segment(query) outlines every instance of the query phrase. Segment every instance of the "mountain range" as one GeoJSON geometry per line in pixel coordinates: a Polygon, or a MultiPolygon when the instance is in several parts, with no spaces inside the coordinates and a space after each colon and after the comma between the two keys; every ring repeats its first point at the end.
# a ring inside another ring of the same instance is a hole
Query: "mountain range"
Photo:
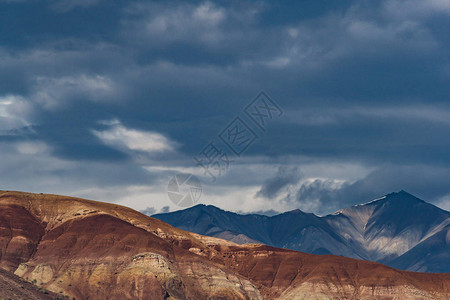
{"type": "MultiPolygon", "coordinates": [[[[0,191],[0,266],[4,271],[0,272],[0,295],[18,295],[21,289],[33,294],[32,299],[48,299],[57,293],[61,298],[98,300],[151,299],[321,299],[450,299],[450,274],[417,273],[397,270],[378,263],[332,255],[316,255],[259,244],[239,244],[218,238],[200,235],[176,228],[164,222],[123,206],[64,196],[4,191],[0,191]],[[21,286],[22,279],[38,287],[31,289],[28,283],[21,286]],[[46,294],[39,295],[39,291],[51,291],[46,294]]],[[[292,228],[286,219],[283,224],[285,229],[292,228]]],[[[271,232],[269,236],[274,239],[276,232],[271,232]]],[[[306,215],[315,220],[314,216],[306,215]]]]}
{"type": "Polygon", "coordinates": [[[450,273],[450,213],[424,201],[404,191],[400,191],[385,196],[367,203],[350,207],[322,217],[296,210],[272,216],[253,214],[244,215],[226,211],[210,205],[199,205],[183,210],[152,216],[178,228],[204,235],[225,239],[239,244],[254,243],[261,243],[271,246],[295,250],[313,254],[330,254],[378,262],[400,269],[412,271],[443,273],[450,273]]]}

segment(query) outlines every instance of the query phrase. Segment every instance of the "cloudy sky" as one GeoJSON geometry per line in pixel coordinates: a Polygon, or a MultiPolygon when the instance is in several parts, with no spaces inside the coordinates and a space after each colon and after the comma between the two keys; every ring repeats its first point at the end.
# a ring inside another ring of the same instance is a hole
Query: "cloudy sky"
{"type": "Polygon", "coordinates": [[[318,1],[234,1],[218,2],[62,0],[58,1],[0,0],[0,189],[63,194],[122,204],[151,213],[179,209],[167,196],[168,181],[177,173],[192,173],[202,181],[203,193],[199,202],[235,211],[284,211],[298,208],[321,215],[351,205],[365,202],[394,191],[404,190],[446,209],[450,209],[450,0],[318,1]],[[280,111],[266,110],[263,129],[244,110],[262,90],[270,97],[269,106],[277,105],[280,111]],[[207,170],[216,172],[215,181],[194,158],[202,160],[210,144],[220,150],[221,167],[207,170]],[[241,148],[237,156],[222,137],[236,128],[237,119],[254,138],[236,138],[241,148]]]}

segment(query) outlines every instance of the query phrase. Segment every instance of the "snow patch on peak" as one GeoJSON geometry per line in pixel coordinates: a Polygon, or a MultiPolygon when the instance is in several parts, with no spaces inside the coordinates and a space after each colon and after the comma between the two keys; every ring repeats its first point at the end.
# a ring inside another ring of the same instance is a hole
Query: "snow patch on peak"
{"type": "Polygon", "coordinates": [[[362,206],[371,204],[378,201],[383,200],[387,198],[387,196],[383,196],[383,197],[378,198],[365,203],[361,204],[354,205],[354,207],[362,206]]]}
{"type": "Polygon", "coordinates": [[[337,215],[344,214],[349,210],[353,208],[357,208],[372,204],[378,201],[383,200],[387,198],[387,196],[383,196],[383,197],[378,198],[365,203],[359,204],[354,205],[345,209],[341,209],[331,214],[332,215],[337,215]]]}

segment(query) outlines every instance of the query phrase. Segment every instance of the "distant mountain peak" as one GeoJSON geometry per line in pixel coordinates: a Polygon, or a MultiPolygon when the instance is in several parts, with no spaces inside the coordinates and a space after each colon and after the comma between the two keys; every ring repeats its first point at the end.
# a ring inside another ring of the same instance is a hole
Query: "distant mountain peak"
{"type": "Polygon", "coordinates": [[[297,214],[301,213],[304,214],[306,213],[301,210],[297,208],[297,209],[292,210],[288,211],[284,212],[286,213],[293,214],[297,214]]]}
{"type": "Polygon", "coordinates": [[[385,197],[390,200],[393,199],[405,199],[414,200],[418,200],[422,202],[426,202],[421,199],[403,190],[402,190],[398,192],[394,192],[386,195],[385,197]]]}
{"type": "Polygon", "coordinates": [[[223,210],[213,205],[199,204],[196,205],[185,209],[188,210],[194,210],[192,211],[199,210],[223,210]]]}
{"type": "MultiPolygon", "coordinates": [[[[423,202],[421,203],[426,203],[426,202],[403,190],[398,191],[400,192],[393,192],[381,197],[370,201],[365,203],[353,205],[351,208],[355,208],[363,206],[374,205],[380,204],[386,202],[408,201],[408,202],[412,201],[423,202]]],[[[341,213],[346,209],[342,209],[332,214],[337,214],[341,213]]]]}
{"type": "Polygon", "coordinates": [[[413,203],[420,203],[432,205],[423,200],[403,190],[401,190],[401,191],[388,194],[385,197],[385,201],[388,202],[394,203],[400,205],[405,205],[413,203]]]}
{"type": "MultiPolygon", "coordinates": [[[[370,201],[365,203],[359,204],[354,205],[353,207],[364,206],[368,205],[375,204],[380,201],[384,200],[388,197],[387,196],[386,194],[385,196],[371,200],[370,201]]],[[[340,212],[344,211],[342,210],[338,211],[340,212]]]]}
{"type": "MultiPolygon", "coordinates": [[[[184,226],[191,226],[218,238],[213,239],[177,229],[166,223],[119,205],[54,195],[44,195],[0,192],[0,214],[1,266],[20,276],[22,280],[5,271],[0,272],[0,298],[12,298],[55,299],[55,294],[41,295],[37,288],[23,279],[29,279],[45,288],[79,299],[218,299],[291,299],[295,297],[310,298],[410,298],[430,298],[449,299],[450,276],[446,274],[418,274],[391,269],[379,264],[353,260],[342,256],[359,258],[374,257],[366,253],[357,239],[347,244],[348,236],[340,233],[359,234],[359,232],[339,231],[350,229],[347,222],[332,228],[324,219],[304,217],[299,210],[273,218],[244,215],[218,210],[212,206],[199,205],[194,208],[162,215],[184,226]],[[328,255],[314,255],[274,248],[267,244],[275,244],[279,247],[296,249],[311,253],[328,255]],[[246,245],[241,246],[220,239],[227,238],[246,245]],[[262,240],[267,241],[266,245],[261,245],[262,240]]],[[[448,271],[448,249],[446,242],[447,231],[431,228],[436,233],[405,257],[400,257],[399,265],[404,268],[417,265],[442,272],[448,271]]],[[[382,230],[381,242],[385,241],[389,230],[382,230]]],[[[371,236],[359,236],[361,241],[371,236]]]]}
{"type": "Polygon", "coordinates": [[[231,212],[209,205],[200,204],[185,210],[153,216],[183,230],[225,239],[238,243],[259,243],[316,254],[331,254],[376,261],[414,271],[441,272],[450,270],[450,264],[446,263],[448,255],[447,231],[450,227],[450,213],[422,200],[403,190],[400,190],[367,202],[342,209],[330,215],[319,216],[296,209],[270,216],[255,213],[231,212]],[[427,256],[423,254],[432,253],[437,256],[427,256]]]}

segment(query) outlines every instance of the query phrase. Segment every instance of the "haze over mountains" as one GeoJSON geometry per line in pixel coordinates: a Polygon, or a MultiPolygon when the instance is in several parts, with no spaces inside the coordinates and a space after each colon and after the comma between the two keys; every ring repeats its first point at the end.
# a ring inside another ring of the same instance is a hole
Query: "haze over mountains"
{"type": "Polygon", "coordinates": [[[450,272],[450,213],[426,202],[404,191],[399,191],[370,202],[340,210],[336,213],[321,217],[298,210],[291,211],[270,217],[256,214],[242,215],[225,211],[213,206],[198,205],[194,207],[170,213],[153,215],[153,216],[178,228],[205,235],[226,239],[240,244],[249,243],[262,243],[272,246],[296,250],[314,254],[331,254],[379,262],[403,270],[427,272],[450,272]]]}
{"type": "Polygon", "coordinates": [[[330,255],[321,256],[256,244],[240,245],[221,239],[203,236],[182,230],[123,206],[63,196],[0,191],[0,267],[45,289],[77,299],[260,299],[448,299],[450,295],[450,274],[416,273],[396,270],[377,263],[330,255]]]}

